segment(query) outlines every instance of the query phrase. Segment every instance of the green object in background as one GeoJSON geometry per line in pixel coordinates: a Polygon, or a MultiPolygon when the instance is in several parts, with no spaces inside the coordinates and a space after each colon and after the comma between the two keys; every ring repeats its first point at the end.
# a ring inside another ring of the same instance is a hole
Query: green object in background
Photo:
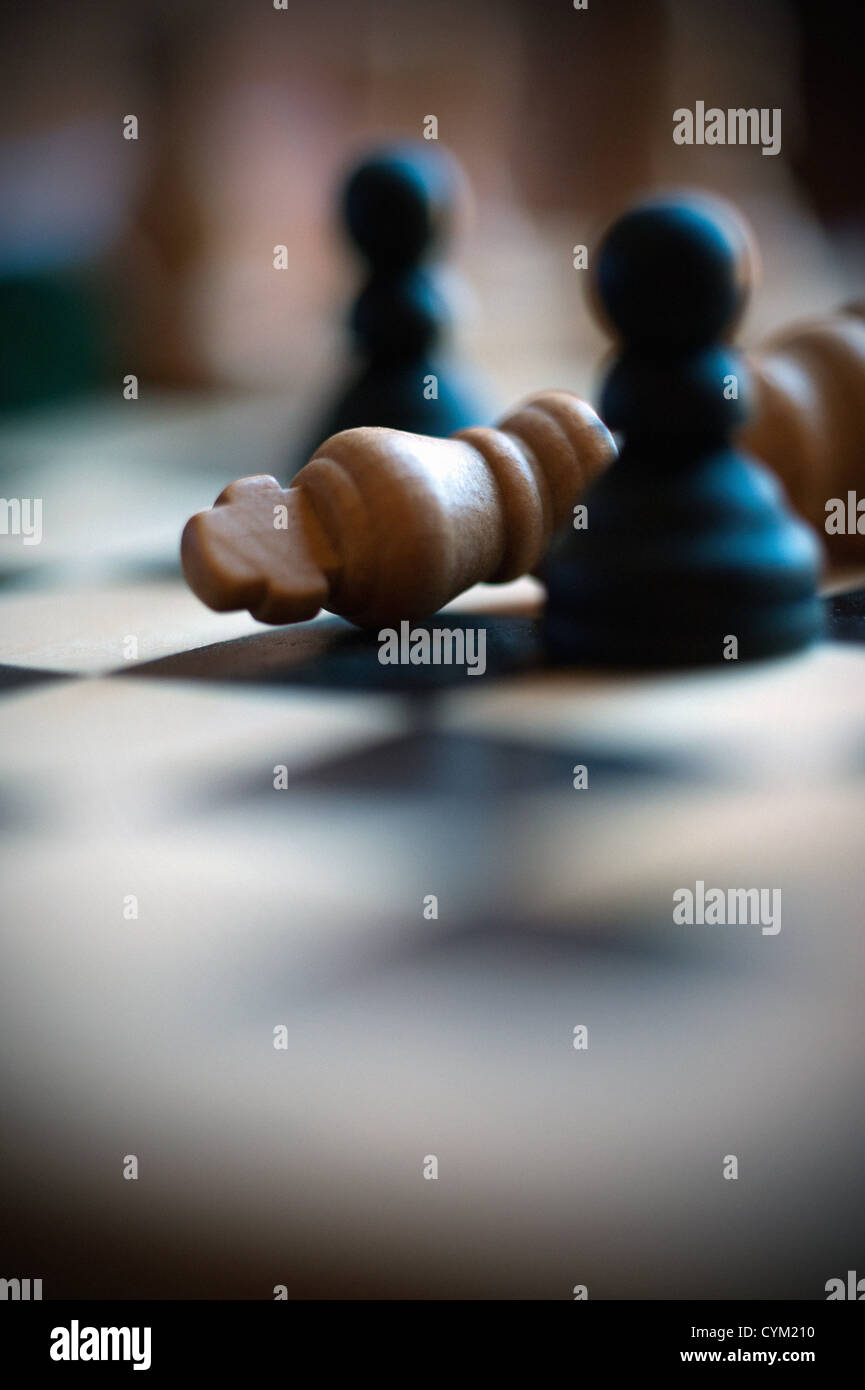
{"type": "Polygon", "coordinates": [[[103,299],[89,275],[80,271],[58,271],[54,273],[7,275],[0,277],[0,410],[7,412],[24,409],[95,389],[105,384],[109,341],[108,318],[103,299]]]}

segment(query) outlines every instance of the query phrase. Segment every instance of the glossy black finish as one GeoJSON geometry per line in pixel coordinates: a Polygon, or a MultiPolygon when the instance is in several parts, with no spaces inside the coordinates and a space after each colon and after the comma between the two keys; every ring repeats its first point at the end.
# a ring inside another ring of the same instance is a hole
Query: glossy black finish
{"type": "Polygon", "coordinates": [[[820,551],[814,532],[791,514],[780,486],[761,465],[734,447],[733,436],[747,415],[749,390],[744,362],[719,341],[742,310],[748,290],[747,238],[729,217],[698,198],[645,205],[625,215],[609,232],[598,257],[596,290],[601,310],[622,337],[622,353],[609,369],[600,410],[607,424],[624,435],[619,459],[587,495],[588,529],[562,535],[544,567],[549,596],[544,628],[547,650],[553,661],[611,666],[672,666],[727,662],[736,637],[738,661],[781,654],[809,644],[822,630],[823,616],[817,597],[820,551]]]}

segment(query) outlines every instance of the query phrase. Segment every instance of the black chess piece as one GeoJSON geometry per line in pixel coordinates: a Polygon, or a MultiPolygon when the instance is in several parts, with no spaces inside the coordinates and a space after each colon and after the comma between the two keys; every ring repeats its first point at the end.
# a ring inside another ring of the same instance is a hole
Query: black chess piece
{"type": "Polygon", "coordinates": [[[366,425],[382,426],[442,437],[469,426],[488,423],[488,411],[459,367],[448,358],[445,348],[452,316],[433,258],[447,246],[463,176],[453,157],[432,143],[417,142],[392,145],[368,156],[352,172],[343,191],[342,216],[354,244],[368,266],[368,277],[353,308],[350,326],[360,364],[319,425],[301,464],[322,440],[341,430],[366,425]]]}
{"type": "Polygon", "coordinates": [[[821,553],[815,534],[789,511],[779,484],[765,468],[736,447],[733,436],[747,417],[749,388],[744,361],[723,343],[744,310],[753,274],[749,240],[737,217],[723,204],[696,195],[639,205],[612,226],[596,257],[595,301],[620,340],[620,351],[604,381],[600,412],[608,427],[623,438],[620,456],[586,496],[587,528],[567,531],[548,554],[544,575],[549,589],[544,634],[551,659],[571,663],[628,666],[690,665],[769,656],[803,647],[820,632],[821,615],[817,592],[821,553]]]}

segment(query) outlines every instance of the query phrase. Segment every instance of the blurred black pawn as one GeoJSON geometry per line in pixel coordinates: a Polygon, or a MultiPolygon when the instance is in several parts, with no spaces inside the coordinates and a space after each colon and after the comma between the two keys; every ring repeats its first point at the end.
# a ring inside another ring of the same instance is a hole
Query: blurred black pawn
{"type": "Polygon", "coordinates": [[[446,247],[465,178],[453,157],[431,143],[421,141],[386,147],[363,160],[350,175],[343,193],[342,215],[352,241],[367,264],[368,275],[349,320],[359,365],[320,423],[298,467],[326,437],[341,430],[370,424],[443,437],[468,426],[488,423],[487,412],[446,352],[451,318],[446,296],[431,259],[446,247]]]}
{"type": "Polygon", "coordinates": [[[594,291],[598,309],[618,336],[620,351],[605,379],[600,412],[608,427],[624,436],[619,458],[586,496],[587,527],[561,536],[548,557],[545,574],[549,592],[544,634],[552,659],[574,663],[640,666],[703,664],[781,654],[805,646],[820,632],[821,618],[816,592],[821,554],[815,534],[789,511],[781,487],[763,467],[730,443],[748,413],[748,383],[743,359],[721,343],[738,321],[750,291],[753,269],[748,236],[730,208],[698,195],[638,206],[612,225],[597,255],[594,291]]]}

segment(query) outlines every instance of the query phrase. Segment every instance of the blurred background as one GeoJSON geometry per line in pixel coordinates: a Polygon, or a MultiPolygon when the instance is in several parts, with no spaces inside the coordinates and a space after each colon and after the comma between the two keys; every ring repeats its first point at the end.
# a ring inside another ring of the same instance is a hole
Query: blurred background
{"type": "Polygon", "coordinates": [[[4,70],[0,159],[0,478],[8,495],[53,497],[43,545],[3,547],[0,573],[38,582],[52,564],[77,575],[118,564],[177,572],[177,537],[186,514],[207,504],[229,479],[256,471],[288,476],[311,448],[328,403],[343,386],[351,349],[345,325],[363,277],[336,213],[346,169],[371,147],[392,139],[421,139],[427,115],[466,172],[469,189],[444,271],[454,312],[455,353],[478,384],[477,401],[489,418],[526,394],[557,386],[591,394],[605,343],[584,302],[585,272],[573,268],[573,246],[588,244],[631,197],[648,189],[691,184],[730,196],[753,223],[762,249],[764,277],[741,333],[746,345],[805,313],[831,308],[865,287],[865,119],[860,99],[864,21],[860,7],[803,1],[618,0],[577,11],[565,0],[444,0],[432,12],[418,0],[338,1],[276,9],[264,0],[87,0],[83,4],[3,7],[4,70]],[[720,106],[782,108],[782,152],[766,157],[754,146],[675,146],[672,111],[699,101],[720,106]],[[112,523],[81,520],[81,482],[103,498],[112,523]],[[137,117],[138,139],[123,139],[126,116],[137,117]],[[128,375],[138,379],[138,400],[123,400],[128,375]],[[276,245],[287,247],[286,268],[272,268],[276,245]]]}
{"type": "Polygon", "coordinates": [[[88,0],[74,7],[51,4],[3,9],[5,71],[0,153],[0,308],[3,317],[1,404],[7,413],[101,390],[116,399],[123,374],[136,372],[150,404],[158,391],[281,392],[310,410],[333,382],[345,347],[342,326],[358,275],[333,217],[341,179],[352,158],[387,137],[421,138],[425,115],[437,116],[440,141],[456,154],[468,175],[474,204],[452,262],[466,289],[458,322],[460,347],[491,381],[500,402],[552,384],[581,388],[601,343],[586,313],[570,247],[586,241],[638,191],[670,184],[700,185],[731,196],[754,223],[764,250],[765,282],[747,329],[757,333],[864,285],[865,118],[860,97],[865,24],[860,7],[792,0],[714,4],[691,0],[620,0],[577,11],[565,0],[445,0],[431,10],[419,0],[337,0],[276,10],[264,0],[88,0]],[[764,158],[755,147],[681,147],[672,142],[672,112],[701,98],[707,105],[782,108],[782,153],[764,158]],[[288,246],[288,269],[273,273],[272,247],[288,246]],[[126,114],[139,118],[138,140],[122,138],[126,114]]]}

